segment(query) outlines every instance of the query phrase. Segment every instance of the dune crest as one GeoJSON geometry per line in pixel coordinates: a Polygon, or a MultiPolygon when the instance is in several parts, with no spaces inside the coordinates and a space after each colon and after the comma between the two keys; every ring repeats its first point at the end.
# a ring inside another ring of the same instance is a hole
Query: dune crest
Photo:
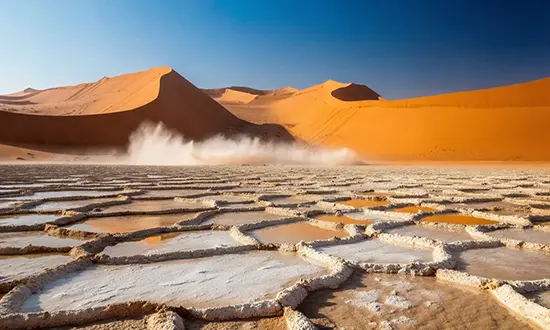
{"type": "Polygon", "coordinates": [[[544,127],[550,120],[550,78],[525,83],[483,90],[461,92],[394,101],[386,100],[366,86],[340,83],[330,80],[294,93],[288,97],[263,103],[260,108],[252,105],[228,106],[229,110],[241,118],[258,123],[275,123],[283,125],[296,139],[316,144],[334,147],[346,147],[356,151],[363,159],[380,161],[550,161],[550,131],[544,127]]]}
{"type": "Polygon", "coordinates": [[[0,143],[72,146],[126,146],[130,136],[144,121],[162,123],[190,139],[199,140],[218,134],[229,135],[243,133],[267,139],[293,140],[291,136],[279,125],[257,125],[249,123],[236,117],[206,95],[171,68],[156,68],[146,71],[109,78],[103,78],[94,83],[48,89],[29,96],[0,96],[0,143]]]}

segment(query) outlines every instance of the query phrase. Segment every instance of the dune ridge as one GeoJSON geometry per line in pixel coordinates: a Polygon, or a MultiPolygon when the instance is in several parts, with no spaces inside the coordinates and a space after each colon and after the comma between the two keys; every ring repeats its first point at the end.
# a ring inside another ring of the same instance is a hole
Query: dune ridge
{"type": "Polygon", "coordinates": [[[241,118],[258,123],[278,123],[287,128],[296,139],[325,146],[350,148],[366,160],[377,161],[550,161],[550,130],[545,128],[550,119],[550,78],[530,82],[495,88],[446,94],[401,100],[386,100],[366,86],[357,88],[355,84],[345,84],[330,80],[294,93],[288,97],[264,104],[260,109],[251,105],[226,107],[241,118]]]}
{"type": "Polygon", "coordinates": [[[0,142],[11,144],[27,144],[73,146],[126,146],[131,134],[144,122],[163,123],[170,129],[175,130],[189,139],[203,139],[217,134],[228,135],[243,133],[264,138],[276,138],[286,140],[293,140],[291,136],[279,125],[255,125],[238,118],[214,101],[171,68],[155,68],[146,71],[109,78],[103,78],[95,83],[49,89],[18,96],[1,96],[0,101],[0,142]]]}

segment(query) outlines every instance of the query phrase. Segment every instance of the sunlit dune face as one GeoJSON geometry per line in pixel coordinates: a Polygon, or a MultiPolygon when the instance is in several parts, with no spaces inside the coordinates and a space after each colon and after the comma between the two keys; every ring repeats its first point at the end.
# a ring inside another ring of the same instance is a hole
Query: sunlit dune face
{"type": "Polygon", "coordinates": [[[371,224],[374,222],[367,220],[358,220],[350,218],[346,216],[328,215],[321,215],[316,217],[317,220],[325,221],[330,222],[336,222],[346,224],[353,224],[366,225],[371,224]]]}
{"type": "Polygon", "coordinates": [[[424,222],[433,222],[453,224],[468,225],[488,225],[497,224],[498,222],[486,219],[476,218],[472,216],[465,215],[447,214],[442,215],[436,215],[427,217],[422,220],[424,222]]]}
{"type": "Polygon", "coordinates": [[[357,200],[352,200],[340,202],[337,203],[341,204],[354,207],[355,208],[371,207],[382,206],[386,206],[390,204],[390,202],[386,200],[375,200],[355,199],[357,200]]]}
{"type": "Polygon", "coordinates": [[[428,212],[432,212],[436,211],[436,209],[428,207],[418,206],[409,206],[407,207],[397,208],[391,211],[395,212],[408,213],[428,212]]]}

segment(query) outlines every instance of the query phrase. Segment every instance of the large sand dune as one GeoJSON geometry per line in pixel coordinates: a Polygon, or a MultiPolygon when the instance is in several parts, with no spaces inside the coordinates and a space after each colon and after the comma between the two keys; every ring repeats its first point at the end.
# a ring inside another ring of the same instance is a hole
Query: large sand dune
{"type": "Polygon", "coordinates": [[[0,143],[60,146],[123,146],[127,144],[129,136],[144,122],[163,122],[167,127],[179,132],[189,139],[202,139],[216,134],[231,135],[237,133],[244,133],[265,138],[293,139],[284,129],[277,125],[259,125],[251,124],[234,116],[176,72],[169,68],[156,68],[147,71],[123,75],[112,78],[103,78],[94,83],[55,88],[39,91],[29,89],[15,94],[0,96],[0,143]]]}
{"type": "Polygon", "coordinates": [[[422,161],[426,160],[451,161],[487,160],[508,161],[550,161],[550,131],[546,127],[550,122],[550,78],[526,83],[484,90],[471,91],[392,101],[385,100],[366,86],[329,81],[294,93],[287,97],[263,104],[259,107],[252,104],[226,107],[241,118],[258,123],[278,123],[284,125],[297,139],[329,146],[345,146],[353,149],[368,160],[385,161],[422,161]]]}

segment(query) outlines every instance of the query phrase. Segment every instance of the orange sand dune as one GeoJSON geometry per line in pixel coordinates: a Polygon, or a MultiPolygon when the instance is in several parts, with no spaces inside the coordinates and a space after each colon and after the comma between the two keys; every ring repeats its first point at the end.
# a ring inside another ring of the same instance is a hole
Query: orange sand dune
{"type": "Polygon", "coordinates": [[[366,86],[358,87],[354,84],[346,84],[330,81],[297,92],[288,97],[262,105],[261,109],[247,105],[227,108],[243,119],[258,123],[278,123],[286,127],[296,139],[324,145],[350,147],[367,160],[386,161],[436,160],[441,161],[484,161],[488,160],[511,161],[550,161],[550,131],[546,127],[550,122],[550,78],[522,84],[484,90],[446,94],[405,100],[389,101],[384,100],[366,86]]]}
{"type": "Polygon", "coordinates": [[[69,146],[123,146],[127,144],[128,138],[144,121],[154,122],[162,122],[168,127],[181,133],[188,139],[201,139],[220,133],[226,135],[237,133],[246,133],[267,138],[278,136],[284,139],[291,139],[290,135],[278,125],[259,125],[251,124],[234,116],[176,72],[169,68],[156,68],[151,70],[109,78],[103,78],[97,82],[24,93],[0,96],[0,143],[69,146]]]}
{"type": "Polygon", "coordinates": [[[276,100],[290,96],[299,90],[289,86],[273,90],[261,90],[240,86],[232,86],[232,87],[213,89],[202,89],[205,93],[224,106],[228,105],[249,104],[251,103],[258,104],[268,103],[276,100]]]}

